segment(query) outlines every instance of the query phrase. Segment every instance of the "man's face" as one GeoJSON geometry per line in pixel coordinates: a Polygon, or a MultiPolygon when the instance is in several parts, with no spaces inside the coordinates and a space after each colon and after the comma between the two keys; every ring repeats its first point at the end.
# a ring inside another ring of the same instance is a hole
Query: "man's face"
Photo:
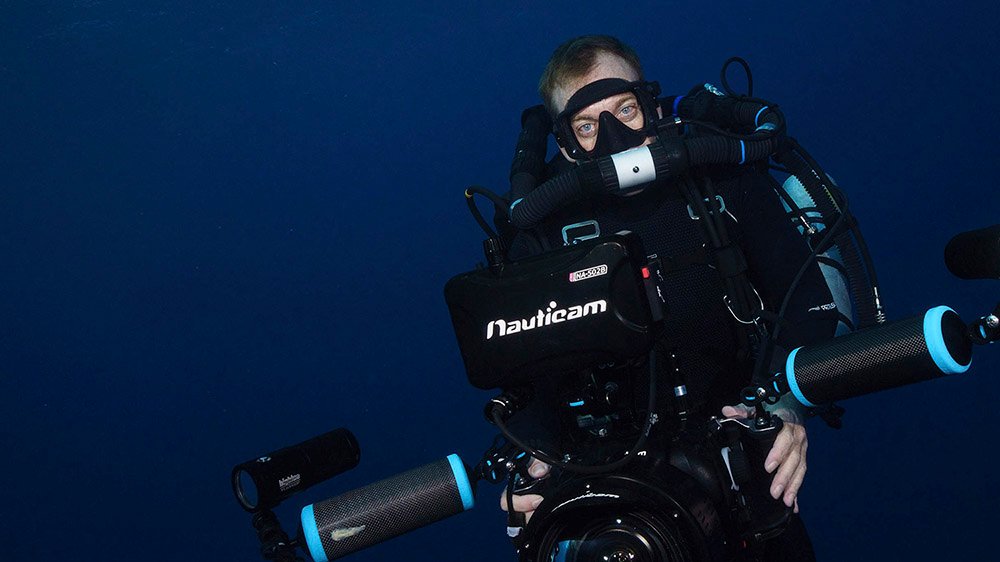
{"type": "MultiPolygon", "coordinates": [[[[579,143],[584,150],[591,151],[595,146],[599,132],[599,117],[606,110],[635,131],[645,126],[644,117],[634,94],[627,92],[605,98],[584,108],[571,117],[570,125],[579,143]]],[[[613,54],[600,52],[589,72],[582,76],[560,85],[553,93],[557,112],[561,112],[566,106],[569,100],[578,90],[595,81],[608,78],[619,78],[631,82],[639,80],[637,72],[624,60],[613,54]]],[[[572,160],[562,148],[563,156],[572,160]]],[[[647,138],[646,145],[652,140],[647,138]]]]}

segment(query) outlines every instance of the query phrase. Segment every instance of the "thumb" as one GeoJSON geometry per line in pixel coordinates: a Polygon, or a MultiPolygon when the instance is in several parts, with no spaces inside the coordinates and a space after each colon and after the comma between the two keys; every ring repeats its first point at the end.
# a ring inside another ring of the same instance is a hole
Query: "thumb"
{"type": "Polygon", "coordinates": [[[736,405],[724,406],[722,409],[722,415],[728,418],[748,418],[751,416],[751,412],[749,408],[741,403],[736,405]]]}
{"type": "Polygon", "coordinates": [[[531,461],[528,468],[528,471],[531,477],[536,478],[541,478],[547,475],[551,469],[550,465],[532,457],[531,461]]]}

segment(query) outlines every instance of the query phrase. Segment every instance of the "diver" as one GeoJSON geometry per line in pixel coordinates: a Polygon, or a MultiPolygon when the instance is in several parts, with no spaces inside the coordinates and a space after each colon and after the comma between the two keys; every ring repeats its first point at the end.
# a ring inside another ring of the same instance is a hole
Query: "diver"
{"type": "MultiPolygon", "coordinates": [[[[517,259],[598,235],[626,229],[639,234],[646,252],[661,259],[669,309],[659,348],[672,350],[674,366],[684,376],[692,416],[749,417],[750,411],[744,405],[732,405],[742,388],[750,383],[757,362],[774,363],[783,360],[782,350],[815,343],[834,336],[839,316],[830,290],[815,262],[796,280],[800,266],[810,258],[810,248],[788,218],[764,164],[698,166],[685,176],[643,185],[627,194],[606,194],[570,203],[531,228],[518,230],[508,243],[508,256],[517,259]],[[782,308],[777,344],[765,350],[766,324],[782,308]],[[710,223],[722,221],[726,230],[723,239],[709,243],[710,223]],[[738,307],[735,292],[740,292],[744,305],[738,307]]],[[[556,48],[540,79],[539,90],[560,150],[545,166],[547,177],[555,177],[579,164],[653,142],[661,132],[656,126],[670,119],[672,108],[658,103],[658,85],[645,81],[638,55],[628,46],[611,36],[591,35],[574,38],[556,48]]],[[[768,408],[785,422],[765,462],[765,470],[775,475],[770,494],[798,512],[797,497],[806,472],[807,434],[804,423],[806,414],[795,400],[785,399],[768,408]]],[[[796,514],[783,534],[764,544],[763,560],[813,560],[814,556],[808,534],[796,514]]],[[[513,495],[513,509],[529,517],[545,498],[536,494],[513,495]]],[[[543,433],[551,422],[526,409],[527,422],[543,433]]],[[[534,478],[545,478],[551,467],[534,459],[528,470],[534,478]]],[[[507,511],[507,493],[501,495],[501,507],[507,511]]]]}

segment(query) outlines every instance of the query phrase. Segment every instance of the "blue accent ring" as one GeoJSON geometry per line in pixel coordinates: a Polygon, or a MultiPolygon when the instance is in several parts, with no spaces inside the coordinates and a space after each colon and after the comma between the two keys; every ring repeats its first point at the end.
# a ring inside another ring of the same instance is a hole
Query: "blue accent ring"
{"type": "Polygon", "coordinates": [[[759,110],[757,114],[755,116],[755,127],[759,125],[758,120],[762,113],[769,109],[769,106],[764,106],[763,108],[759,110]]]}
{"type": "Polygon", "coordinates": [[[741,165],[745,163],[746,159],[746,151],[745,142],[742,140],[740,140],[741,154],[741,159],[739,163],[741,165]]]}
{"type": "MultiPolygon", "coordinates": [[[[450,454],[447,458],[452,469],[461,498],[463,506],[463,510],[470,510],[474,505],[474,497],[471,485],[463,462],[457,454],[450,454]]],[[[327,562],[325,560],[316,562],[327,562]]]]}
{"type": "Polygon", "coordinates": [[[943,374],[958,374],[966,372],[972,363],[964,365],[959,364],[950,353],[945,343],[942,328],[942,318],[945,313],[953,310],[946,306],[938,306],[927,311],[924,317],[923,328],[925,341],[930,355],[935,364],[943,374]]]}
{"type": "Polygon", "coordinates": [[[568,405],[571,407],[577,407],[582,406],[586,403],[585,402],[581,400],[582,401],[577,401],[569,403],[568,405]]]}
{"type": "Polygon", "coordinates": [[[523,198],[520,198],[516,200],[510,205],[509,213],[512,215],[514,207],[518,204],[523,201],[523,198]]]}
{"type": "Polygon", "coordinates": [[[678,116],[678,110],[680,101],[686,96],[683,95],[676,97],[673,106],[673,116],[678,116]]]}
{"type": "Polygon", "coordinates": [[[302,508],[301,515],[302,532],[305,538],[310,555],[315,562],[328,562],[328,558],[324,549],[322,543],[316,523],[314,511],[314,503],[302,508]]]}
{"type": "Polygon", "coordinates": [[[807,407],[817,407],[813,404],[804,396],[795,379],[794,368],[794,359],[797,354],[803,347],[799,347],[792,351],[787,358],[785,368],[788,385],[794,396],[800,403],[807,407]]]}

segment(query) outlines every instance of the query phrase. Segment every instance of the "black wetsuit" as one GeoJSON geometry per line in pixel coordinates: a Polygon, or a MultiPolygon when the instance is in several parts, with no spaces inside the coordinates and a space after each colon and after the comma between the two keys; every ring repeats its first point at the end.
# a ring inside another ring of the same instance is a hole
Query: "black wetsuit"
{"type": "MultiPolygon", "coordinates": [[[[659,256],[665,266],[665,295],[668,307],[663,343],[676,354],[678,364],[686,379],[695,417],[718,415],[722,406],[738,402],[741,389],[750,383],[753,359],[738,351],[746,339],[723,300],[724,282],[714,267],[700,220],[693,218],[687,203],[676,183],[658,183],[631,197],[608,196],[595,200],[581,201],[558,212],[533,231],[520,234],[511,245],[511,256],[532,254],[563,245],[562,227],[588,220],[596,220],[603,235],[627,229],[641,236],[646,254],[659,256]]],[[[725,205],[725,222],[730,236],[745,254],[748,278],[768,311],[777,312],[794,277],[811,251],[786,213],[765,171],[749,167],[727,166],[691,175],[696,182],[708,175],[725,205]]],[[[837,312],[830,305],[834,300],[818,266],[813,263],[790,300],[777,345],[788,350],[832,337],[837,326],[837,312]]],[[[768,560],[811,560],[811,545],[797,517],[764,558],[768,560]]],[[[537,424],[552,425],[552,418],[542,421],[550,412],[536,412],[525,417],[537,424]]],[[[661,385],[660,404],[669,405],[670,385],[661,385]]],[[[550,173],[561,173],[568,163],[556,159],[550,173]]]]}

